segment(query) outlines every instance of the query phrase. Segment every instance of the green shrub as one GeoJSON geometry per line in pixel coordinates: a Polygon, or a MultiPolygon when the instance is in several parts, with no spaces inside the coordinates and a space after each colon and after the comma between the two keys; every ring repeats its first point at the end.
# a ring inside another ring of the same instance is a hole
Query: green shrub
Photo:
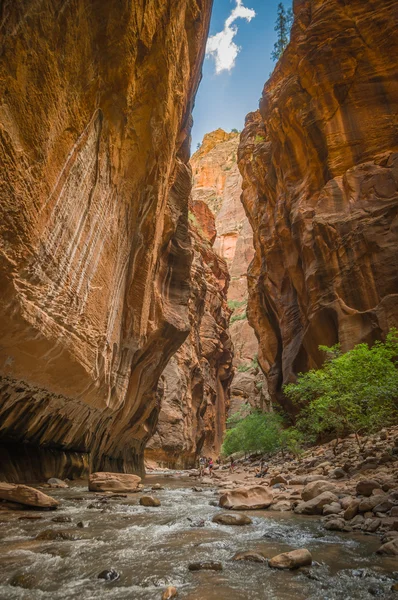
{"type": "Polygon", "coordinates": [[[331,433],[338,438],[344,434],[354,433],[360,446],[359,434],[369,434],[383,427],[397,422],[398,378],[397,360],[398,356],[398,330],[392,329],[384,342],[377,341],[371,348],[366,344],[360,344],[343,354],[338,345],[331,347],[319,346],[328,355],[322,368],[298,375],[297,383],[284,386],[284,392],[301,410],[296,424],[307,436],[316,439],[321,433],[331,433]]]}
{"type": "Polygon", "coordinates": [[[253,453],[271,453],[281,450],[291,450],[297,452],[302,438],[301,434],[293,428],[286,430],[283,427],[283,418],[276,413],[263,413],[259,411],[255,411],[248,415],[242,418],[242,412],[235,415],[227,422],[233,425],[232,429],[227,429],[222,447],[222,455],[228,456],[236,452],[253,453]]]}
{"type": "Polygon", "coordinates": [[[246,364],[242,364],[238,365],[237,370],[239,372],[247,372],[251,367],[250,363],[244,363],[246,364]]]}
{"type": "Polygon", "coordinates": [[[265,141],[265,138],[264,137],[260,135],[256,135],[255,139],[255,143],[260,143],[265,141]]]}
{"type": "Polygon", "coordinates": [[[241,301],[235,300],[228,300],[228,307],[232,310],[234,310],[242,307],[246,305],[247,305],[247,299],[245,299],[241,301]]]}
{"type": "Polygon", "coordinates": [[[247,314],[245,311],[244,313],[236,315],[233,315],[230,320],[230,322],[231,324],[237,321],[243,320],[247,319],[247,314]]]}

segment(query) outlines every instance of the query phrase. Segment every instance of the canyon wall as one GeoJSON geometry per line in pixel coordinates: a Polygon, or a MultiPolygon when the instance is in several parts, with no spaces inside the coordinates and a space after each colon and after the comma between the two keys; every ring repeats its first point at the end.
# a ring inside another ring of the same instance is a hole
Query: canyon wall
{"type": "Polygon", "coordinates": [[[159,408],[156,393],[158,380],[167,363],[189,333],[190,268],[193,250],[188,230],[188,202],[191,186],[191,172],[188,162],[192,104],[198,86],[211,10],[212,0],[99,1],[5,0],[0,6],[0,291],[0,477],[15,480],[53,475],[74,476],[88,469],[143,472],[143,449],[156,424],[159,408]]]}
{"type": "Polygon", "coordinates": [[[239,140],[238,132],[228,133],[219,129],[205,135],[200,147],[191,158],[194,181],[192,193],[193,203],[205,202],[215,216],[214,249],[217,254],[225,259],[231,279],[228,291],[228,304],[232,312],[230,323],[230,333],[234,349],[234,360],[235,372],[231,386],[230,415],[238,411],[246,402],[261,409],[266,409],[268,405],[268,395],[266,381],[257,363],[258,343],[252,327],[248,324],[247,315],[248,289],[247,284],[247,269],[254,255],[252,229],[240,200],[242,188],[242,180],[237,163],[237,155],[239,140]]]}
{"type": "Polygon", "coordinates": [[[190,335],[169,362],[160,379],[158,390],[158,399],[161,407],[155,435],[149,440],[145,452],[146,461],[170,468],[189,468],[195,466],[199,455],[218,457],[226,425],[226,417],[229,406],[230,386],[233,375],[232,361],[233,353],[228,327],[230,312],[227,305],[227,289],[230,282],[226,262],[214,252],[212,245],[215,235],[214,217],[205,202],[191,202],[189,215],[191,236],[193,243],[194,256],[192,266],[192,291],[189,307],[189,315],[191,326],[190,335]]]}
{"type": "Polygon", "coordinates": [[[282,385],[295,379],[297,373],[321,365],[324,358],[317,345],[341,343],[343,351],[360,342],[371,342],[385,335],[390,327],[398,324],[398,42],[397,38],[398,16],[396,0],[364,2],[360,0],[295,0],[291,42],[264,88],[259,110],[248,115],[239,148],[239,167],[243,177],[243,203],[254,232],[255,255],[249,270],[249,319],[259,340],[259,361],[267,377],[272,398],[280,401],[288,410],[292,410],[281,392],[282,385]]]}

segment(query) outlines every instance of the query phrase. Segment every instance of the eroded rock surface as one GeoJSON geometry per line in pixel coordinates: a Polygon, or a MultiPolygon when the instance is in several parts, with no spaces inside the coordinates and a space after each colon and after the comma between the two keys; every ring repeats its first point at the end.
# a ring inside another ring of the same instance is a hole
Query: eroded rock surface
{"type": "MultiPolygon", "coordinates": [[[[231,395],[230,414],[234,414],[246,403],[265,409],[268,399],[266,381],[257,363],[258,344],[253,328],[249,325],[246,314],[248,297],[247,276],[247,268],[254,255],[252,230],[240,199],[242,188],[242,180],[237,163],[237,154],[240,135],[236,132],[227,133],[220,128],[204,136],[203,143],[191,159],[194,181],[192,193],[195,209],[204,204],[208,206],[215,218],[215,232],[207,225],[202,225],[202,230],[214,235],[214,249],[217,254],[225,259],[230,276],[230,284],[228,290],[228,304],[232,311],[230,323],[230,332],[234,347],[234,365],[237,369],[231,385],[231,395]]],[[[205,223],[211,223],[211,218],[204,219],[205,223]]]]}
{"type": "MultiPolygon", "coordinates": [[[[162,2],[111,0],[101,3],[44,1],[39,4],[26,0],[18,3],[6,1],[1,8],[0,75],[0,340],[0,440],[9,443],[29,442],[33,448],[48,448],[49,452],[89,453],[93,470],[143,470],[143,448],[156,423],[158,411],[154,390],[167,362],[189,334],[190,267],[192,252],[187,226],[191,173],[188,164],[191,107],[199,80],[212,0],[166,0],[162,2]]],[[[10,473],[2,462],[0,472],[13,480],[22,474],[17,464],[10,473]]],[[[60,460],[53,475],[63,476],[64,460],[60,460]]]]}
{"type": "Polygon", "coordinates": [[[249,319],[260,340],[259,360],[267,376],[271,396],[280,400],[288,410],[293,410],[281,393],[281,384],[293,381],[298,372],[320,366],[324,357],[317,345],[340,342],[344,351],[363,341],[372,342],[398,323],[397,218],[398,196],[398,151],[396,114],[398,110],[397,14],[395,1],[376,3],[304,0],[294,0],[295,20],[290,44],[264,88],[259,111],[248,115],[239,150],[239,165],[243,178],[243,202],[254,232],[255,256],[249,270],[249,319]]]}
{"type": "Polygon", "coordinates": [[[215,253],[211,245],[211,231],[215,231],[213,215],[205,203],[192,203],[190,211],[190,234],[192,239],[194,255],[192,266],[192,291],[189,307],[191,330],[190,335],[168,364],[161,377],[158,389],[158,400],[161,406],[156,432],[147,445],[144,457],[161,465],[174,468],[185,468],[194,466],[199,453],[215,456],[219,454],[226,423],[226,417],[229,405],[230,384],[232,377],[232,344],[228,329],[230,313],[227,304],[227,293],[229,278],[226,262],[215,253]]]}

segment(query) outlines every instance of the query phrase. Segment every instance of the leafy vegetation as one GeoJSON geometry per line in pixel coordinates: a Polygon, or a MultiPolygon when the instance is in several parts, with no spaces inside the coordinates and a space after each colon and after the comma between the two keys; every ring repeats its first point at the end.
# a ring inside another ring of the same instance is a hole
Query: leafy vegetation
{"type": "Polygon", "coordinates": [[[258,358],[257,353],[253,358],[253,360],[249,363],[244,363],[238,366],[237,368],[238,372],[245,372],[250,370],[251,369],[255,369],[259,367],[258,358]]]}
{"type": "Polygon", "coordinates": [[[291,8],[286,10],[282,2],[278,4],[277,18],[276,23],[274,29],[277,33],[277,40],[275,44],[274,43],[274,48],[271,54],[272,61],[278,61],[285,49],[289,41],[290,35],[290,31],[293,21],[293,13],[291,8]]]}
{"type": "Polygon", "coordinates": [[[301,439],[301,433],[291,428],[288,430],[284,429],[284,425],[282,417],[276,413],[263,413],[259,411],[253,411],[248,405],[244,405],[240,411],[228,420],[228,424],[233,427],[227,429],[222,448],[222,455],[228,456],[237,452],[252,453],[271,453],[281,450],[287,450],[296,451],[301,439]],[[249,409],[250,413],[245,415],[249,409]]]}
{"type": "MultiPolygon", "coordinates": [[[[391,425],[398,422],[398,330],[393,328],[387,336],[385,342],[377,341],[371,348],[366,344],[359,344],[346,353],[342,353],[339,344],[332,347],[320,346],[327,356],[322,368],[298,375],[297,383],[284,386],[284,393],[300,408],[295,427],[286,427],[283,419],[279,414],[254,411],[246,404],[244,412],[240,412],[228,420],[229,428],[226,433],[222,450],[223,454],[227,456],[236,452],[253,453],[270,453],[280,450],[288,450],[296,454],[300,453],[303,440],[307,442],[315,441],[322,434],[329,434],[337,437],[336,447],[339,438],[344,435],[354,434],[361,448],[360,435],[368,435],[387,425],[391,425]]],[[[238,371],[246,371],[259,365],[256,355],[250,364],[239,365],[238,371]]]]}
{"type": "Polygon", "coordinates": [[[360,344],[343,354],[338,344],[332,347],[319,346],[328,355],[322,368],[299,375],[297,383],[284,386],[284,393],[301,408],[296,426],[309,437],[316,439],[321,433],[330,433],[338,438],[343,435],[354,433],[360,446],[359,434],[369,434],[387,425],[397,422],[398,378],[397,360],[398,356],[398,330],[392,329],[388,334],[385,342],[377,341],[371,348],[366,344],[360,344]]]}
{"type": "Polygon", "coordinates": [[[231,310],[235,310],[247,305],[247,299],[245,299],[241,301],[235,300],[228,300],[228,306],[231,310]]]}
{"type": "Polygon", "coordinates": [[[247,319],[247,314],[245,311],[244,313],[236,315],[233,315],[230,320],[230,324],[234,323],[234,322],[247,319]]]}
{"type": "Polygon", "coordinates": [[[260,143],[265,141],[265,138],[264,137],[260,135],[256,135],[255,139],[255,143],[260,143]]]}

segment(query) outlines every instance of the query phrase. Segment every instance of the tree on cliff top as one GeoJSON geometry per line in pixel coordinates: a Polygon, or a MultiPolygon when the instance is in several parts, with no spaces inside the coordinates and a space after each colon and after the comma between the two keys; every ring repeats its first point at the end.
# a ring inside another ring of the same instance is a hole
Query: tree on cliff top
{"type": "Polygon", "coordinates": [[[332,433],[338,437],[350,433],[354,433],[360,446],[359,434],[369,434],[387,425],[395,424],[398,420],[398,329],[391,329],[385,342],[377,341],[371,348],[365,343],[357,345],[350,351],[343,354],[338,344],[332,347],[319,346],[328,355],[322,368],[298,375],[297,383],[284,386],[284,393],[301,408],[297,423],[298,428],[314,438],[323,433],[332,433]]]}
{"type": "Polygon", "coordinates": [[[277,32],[277,40],[274,45],[274,49],[271,54],[271,60],[278,61],[286,47],[289,41],[290,34],[290,30],[293,22],[293,13],[291,8],[286,10],[282,2],[280,2],[278,6],[277,18],[274,30],[277,32]]]}

